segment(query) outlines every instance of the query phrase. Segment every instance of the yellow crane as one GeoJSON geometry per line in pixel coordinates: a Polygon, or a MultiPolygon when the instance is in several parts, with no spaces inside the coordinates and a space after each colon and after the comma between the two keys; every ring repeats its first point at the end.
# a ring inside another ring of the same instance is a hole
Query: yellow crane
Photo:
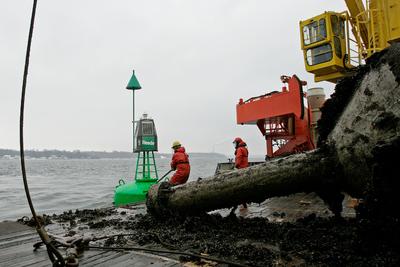
{"type": "Polygon", "coordinates": [[[352,73],[353,69],[375,53],[387,48],[391,43],[400,41],[400,0],[345,0],[348,10],[343,12],[332,12],[330,11],[300,22],[301,42],[301,47],[303,52],[306,70],[314,75],[315,82],[324,81],[329,81],[335,83],[341,78],[352,73]]]}

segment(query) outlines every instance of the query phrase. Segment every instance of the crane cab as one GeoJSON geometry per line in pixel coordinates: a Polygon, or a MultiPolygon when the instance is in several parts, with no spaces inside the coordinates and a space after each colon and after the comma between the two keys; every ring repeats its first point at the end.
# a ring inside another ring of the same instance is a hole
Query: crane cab
{"type": "Polygon", "coordinates": [[[316,82],[325,81],[335,82],[339,79],[346,75],[349,69],[354,68],[350,63],[348,48],[346,20],[346,15],[342,13],[330,12],[326,12],[322,14],[300,22],[301,41],[301,45],[303,52],[306,69],[309,72],[314,74],[316,82]]]}

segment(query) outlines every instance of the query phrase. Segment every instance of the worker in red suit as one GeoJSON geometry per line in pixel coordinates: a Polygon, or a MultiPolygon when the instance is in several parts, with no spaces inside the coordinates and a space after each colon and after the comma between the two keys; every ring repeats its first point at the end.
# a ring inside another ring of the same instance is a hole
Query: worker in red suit
{"type": "Polygon", "coordinates": [[[249,166],[248,159],[248,151],[246,143],[239,137],[236,137],[233,142],[235,147],[235,167],[239,169],[248,167],[249,166]]]}
{"type": "MultiPolygon", "coordinates": [[[[240,169],[245,168],[249,166],[248,159],[248,153],[247,144],[239,137],[238,137],[234,139],[233,143],[235,147],[235,168],[240,169]]],[[[247,208],[247,204],[246,203],[242,203],[242,207],[245,209],[247,208]]]]}
{"type": "Polygon", "coordinates": [[[190,174],[190,170],[189,157],[185,152],[185,149],[178,140],[172,143],[172,148],[174,151],[171,162],[171,169],[176,171],[172,177],[169,181],[171,185],[177,185],[186,183],[188,179],[190,174]]]}

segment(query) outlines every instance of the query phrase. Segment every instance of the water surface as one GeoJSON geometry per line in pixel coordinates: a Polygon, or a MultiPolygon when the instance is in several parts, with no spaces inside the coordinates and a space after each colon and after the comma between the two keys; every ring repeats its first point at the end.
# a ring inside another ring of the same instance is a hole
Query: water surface
{"type": "MultiPolygon", "coordinates": [[[[126,181],[132,181],[135,168],[135,159],[28,159],[26,163],[29,188],[34,206],[38,214],[44,213],[48,214],[59,213],[66,210],[72,209],[95,208],[112,206],[114,189],[121,177],[126,181]]],[[[20,161],[16,159],[0,159],[0,221],[7,220],[14,220],[25,215],[30,216],[30,212],[26,200],[20,168],[20,161]]],[[[191,165],[191,174],[189,180],[195,180],[199,177],[208,177],[214,173],[217,163],[227,160],[221,156],[197,155],[190,157],[191,165]]],[[[159,158],[157,162],[160,177],[169,170],[170,158],[159,158]]]]}

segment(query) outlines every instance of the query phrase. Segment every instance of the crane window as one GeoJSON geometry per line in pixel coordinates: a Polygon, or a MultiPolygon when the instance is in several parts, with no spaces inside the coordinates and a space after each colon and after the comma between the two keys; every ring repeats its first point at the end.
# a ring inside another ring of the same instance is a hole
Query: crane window
{"type": "Polygon", "coordinates": [[[340,17],[339,21],[340,33],[340,38],[343,38],[341,39],[345,38],[345,22],[344,18],[340,17]]]}
{"type": "Polygon", "coordinates": [[[331,23],[332,29],[334,36],[340,36],[340,38],[344,38],[345,28],[345,22],[343,18],[341,17],[335,16],[337,15],[332,15],[331,18],[331,23]]]}
{"type": "Polygon", "coordinates": [[[326,26],[325,19],[321,19],[318,21],[314,21],[303,27],[303,39],[304,45],[308,45],[325,39],[326,37],[326,26]]]}
{"type": "Polygon", "coordinates": [[[307,64],[311,66],[314,65],[330,61],[332,58],[332,48],[330,44],[326,44],[314,48],[308,49],[306,53],[307,60],[307,64]]]}
{"type": "Polygon", "coordinates": [[[335,53],[337,57],[342,58],[342,52],[341,43],[340,39],[336,36],[334,36],[334,41],[335,53]]]}
{"type": "Polygon", "coordinates": [[[339,36],[340,32],[340,27],[338,17],[334,15],[332,15],[331,18],[331,23],[333,32],[335,36],[339,36]]]}

